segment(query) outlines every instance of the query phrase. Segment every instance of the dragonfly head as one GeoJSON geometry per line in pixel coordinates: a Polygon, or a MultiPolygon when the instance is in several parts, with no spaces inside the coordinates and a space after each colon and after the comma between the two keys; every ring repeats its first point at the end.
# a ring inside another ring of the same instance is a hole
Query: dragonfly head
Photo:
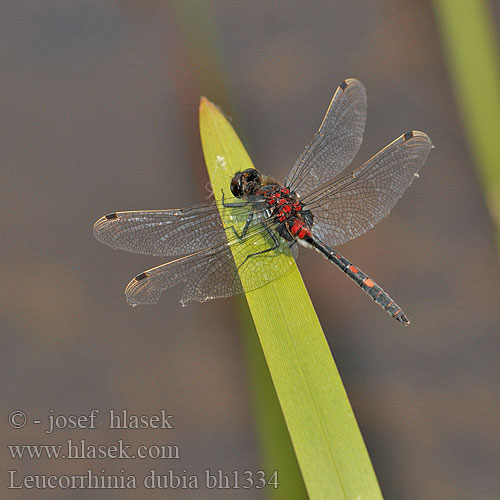
{"type": "Polygon", "coordinates": [[[238,198],[252,195],[262,184],[262,175],[255,169],[252,168],[244,170],[243,172],[237,172],[234,176],[231,181],[231,192],[234,196],[238,198]]]}

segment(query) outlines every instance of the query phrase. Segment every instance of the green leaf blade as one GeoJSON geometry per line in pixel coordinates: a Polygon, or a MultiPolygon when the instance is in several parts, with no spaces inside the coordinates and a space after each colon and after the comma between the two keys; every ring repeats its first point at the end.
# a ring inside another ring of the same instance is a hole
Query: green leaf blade
{"type": "MultiPolygon", "coordinates": [[[[282,254],[278,259],[284,259],[290,270],[265,286],[245,293],[258,334],[308,493],[311,500],[360,499],[382,499],[381,493],[360,432],[320,324],[293,258],[282,254]]],[[[253,166],[248,154],[230,124],[216,106],[202,97],[200,105],[200,129],[204,155],[215,194],[228,190],[229,182],[234,173],[253,166]]],[[[245,288],[245,278],[241,280],[245,288]]]]}

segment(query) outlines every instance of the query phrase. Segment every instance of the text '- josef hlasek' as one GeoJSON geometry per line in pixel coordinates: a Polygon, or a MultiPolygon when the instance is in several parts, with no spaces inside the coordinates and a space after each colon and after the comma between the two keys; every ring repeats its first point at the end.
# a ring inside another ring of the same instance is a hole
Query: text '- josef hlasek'
{"type": "MultiPolygon", "coordinates": [[[[87,414],[79,415],[65,415],[61,414],[55,415],[53,410],[49,411],[45,433],[50,434],[58,429],[96,429],[100,421],[103,420],[109,429],[174,429],[173,415],[168,414],[166,410],[162,409],[157,414],[149,415],[137,415],[130,413],[127,409],[117,410],[112,409],[102,414],[99,409],[94,409],[87,414]]],[[[41,421],[34,420],[34,423],[41,423],[41,421]]]]}

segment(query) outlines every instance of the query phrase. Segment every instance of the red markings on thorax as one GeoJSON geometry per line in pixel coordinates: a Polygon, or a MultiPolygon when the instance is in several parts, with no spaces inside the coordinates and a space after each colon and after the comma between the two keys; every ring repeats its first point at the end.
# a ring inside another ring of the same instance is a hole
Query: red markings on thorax
{"type": "Polygon", "coordinates": [[[298,212],[302,209],[301,204],[290,197],[290,190],[287,188],[281,188],[277,186],[271,191],[266,193],[266,199],[270,206],[274,206],[273,215],[275,215],[280,222],[282,222],[289,218],[294,212],[298,212]]]}
{"type": "Polygon", "coordinates": [[[307,236],[311,236],[311,232],[305,223],[299,218],[294,216],[303,209],[301,203],[290,197],[290,190],[287,188],[281,188],[277,186],[266,193],[266,199],[273,210],[273,215],[281,222],[288,221],[290,234],[295,237],[302,239],[307,236]]]}
{"type": "Polygon", "coordinates": [[[280,222],[284,222],[286,220],[293,221],[289,232],[294,236],[301,239],[312,233],[309,230],[301,220],[293,216],[302,210],[302,205],[297,201],[290,197],[290,190],[287,188],[281,188],[277,185],[273,190],[267,193],[266,196],[267,201],[273,209],[273,214],[280,222]]]}

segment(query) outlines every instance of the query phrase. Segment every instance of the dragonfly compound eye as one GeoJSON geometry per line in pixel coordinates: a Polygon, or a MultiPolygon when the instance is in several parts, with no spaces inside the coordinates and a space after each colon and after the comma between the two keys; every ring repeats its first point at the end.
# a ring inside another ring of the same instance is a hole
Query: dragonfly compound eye
{"type": "Polygon", "coordinates": [[[242,174],[245,179],[247,183],[252,182],[260,183],[261,179],[261,174],[255,169],[252,168],[244,170],[242,174]]]}
{"type": "Polygon", "coordinates": [[[252,195],[257,188],[261,186],[262,175],[256,170],[257,169],[251,169],[247,169],[242,172],[236,173],[231,181],[231,191],[234,196],[239,198],[245,196],[252,195]]]}

